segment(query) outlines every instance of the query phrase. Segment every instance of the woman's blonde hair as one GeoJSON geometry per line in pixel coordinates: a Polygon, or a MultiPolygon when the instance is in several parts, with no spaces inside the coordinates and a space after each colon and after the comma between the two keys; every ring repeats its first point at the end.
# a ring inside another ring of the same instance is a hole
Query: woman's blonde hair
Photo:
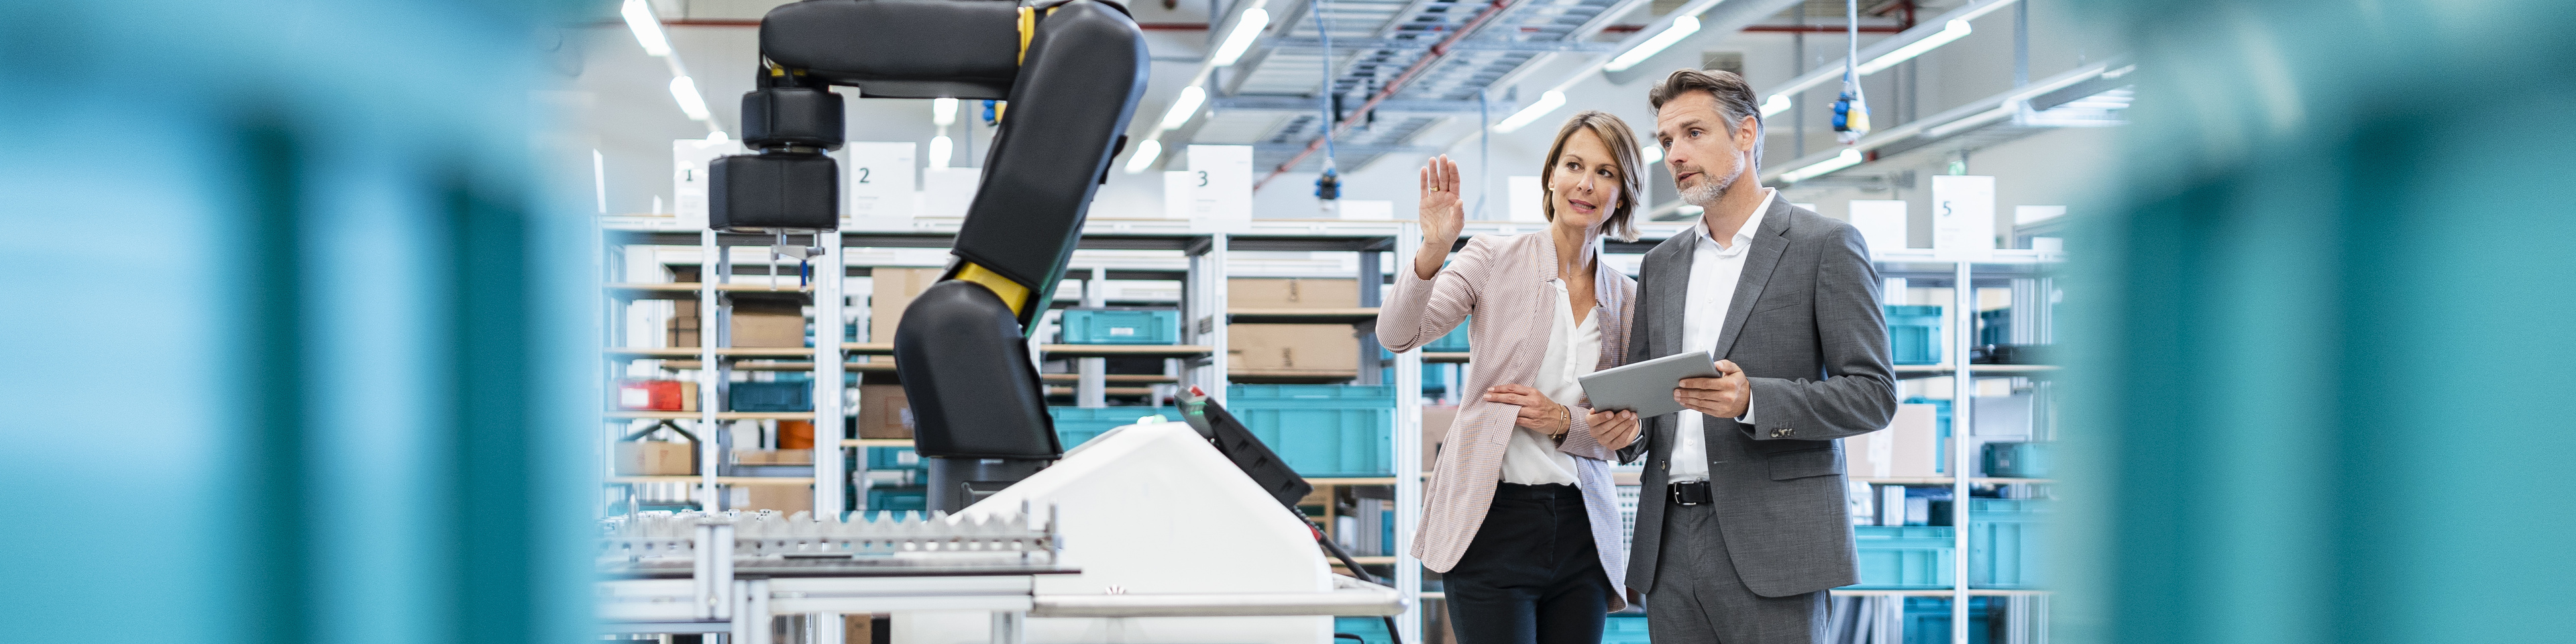
{"type": "MultiPolygon", "coordinates": [[[[1636,138],[1624,121],[1613,115],[1598,110],[1587,110],[1571,116],[1560,129],[1546,155],[1540,180],[1543,188],[1551,185],[1557,162],[1571,136],[1581,129],[1590,129],[1612,152],[1618,164],[1619,200],[1604,223],[1606,233],[1622,241],[1634,241],[1639,236],[1633,219],[1643,189],[1643,162],[1636,138]]],[[[1542,212],[1547,220],[1553,221],[1553,198],[1542,198],[1542,212]]]]}

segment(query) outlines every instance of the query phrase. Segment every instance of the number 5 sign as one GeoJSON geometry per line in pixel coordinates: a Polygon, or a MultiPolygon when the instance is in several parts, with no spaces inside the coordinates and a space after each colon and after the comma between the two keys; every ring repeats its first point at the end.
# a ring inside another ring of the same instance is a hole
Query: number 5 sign
{"type": "Polygon", "coordinates": [[[1985,258],[1996,248],[1996,237],[1994,176],[1936,175],[1932,179],[1932,207],[1935,257],[1947,260],[1973,260],[1985,258]]]}

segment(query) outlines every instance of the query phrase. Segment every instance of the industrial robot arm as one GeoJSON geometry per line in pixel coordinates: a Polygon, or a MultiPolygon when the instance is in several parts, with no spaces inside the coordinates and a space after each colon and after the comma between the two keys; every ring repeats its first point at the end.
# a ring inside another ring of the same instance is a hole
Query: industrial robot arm
{"type": "Polygon", "coordinates": [[[727,157],[712,164],[712,227],[831,230],[838,219],[837,168],[821,151],[839,147],[843,136],[841,100],[828,86],[853,86],[866,97],[996,99],[1008,101],[977,191],[957,236],[947,274],[908,305],[895,339],[894,356],[915,419],[917,453],[932,458],[932,508],[956,510],[968,501],[959,483],[1014,481],[1061,454],[1026,341],[1050,299],[1079,234],[1094,192],[1125,139],[1121,134],[1146,86],[1148,55],[1140,30],[1122,7],[1100,0],[1073,0],[1027,6],[1007,0],[806,0],[774,8],[761,23],[761,88],[744,96],[743,140],[761,154],[727,157]]]}

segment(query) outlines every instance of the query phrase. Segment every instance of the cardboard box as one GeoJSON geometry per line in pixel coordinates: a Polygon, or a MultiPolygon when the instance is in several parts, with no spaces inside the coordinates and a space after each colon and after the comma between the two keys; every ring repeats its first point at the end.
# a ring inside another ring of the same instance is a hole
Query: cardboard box
{"type": "Polygon", "coordinates": [[[1856,478],[1909,478],[1937,476],[1937,407],[1926,404],[1901,404],[1887,429],[1845,439],[1845,454],[1849,467],[1848,476],[1856,478]]]}
{"type": "Polygon", "coordinates": [[[858,418],[859,439],[912,439],[914,424],[905,393],[900,385],[860,385],[861,400],[858,418]]]}
{"type": "Polygon", "coordinates": [[[748,485],[734,488],[748,491],[747,502],[736,505],[739,510],[776,510],[784,514],[791,514],[801,511],[811,512],[814,508],[813,491],[810,485],[748,485]]]}
{"type": "Polygon", "coordinates": [[[737,293],[732,297],[732,347],[806,347],[806,324],[803,312],[803,298],[802,294],[786,293],[781,296],[753,295],[737,293]]]}
{"type": "Polygon", "coordinates": [[[1355,373],[1359,363],[1359,341],[1353,328],[1344,325],[1304,324],[1233,324],[1228,326],[1228,370],[1233,371],[1273,372],[1355,373]]]}
{"type": "MultiPolygon", "coordinates": [[[[889,343],[893,341],[902,313],[921,292],[937,281],[945,268],[890,268],[880,267],[872,269],[872,288],[869,305],[871,319],[868,336],[870,342],[889,343]]],[[[868,356],[870,362],[892,362],[892,356],[868,356]]]]}
{"type": "Polygon", "coordinates": [[[808,448],[802,449],[742,449],[734,451],[734,462],[739,465],[813,465],[812,449],[808,448]]]}
{"type": "Polygon", "coordinates": [[[1359,285],[1356,279],[1329,279],[1307,278],[1271,279],[1244,278],[1228,280],[1227,304],[1229,308],[1352,308],[1359,307],[1359,285]]]}
{"type": "Polygon", "coordinates": [[[1422,452],[1422,471],[1429,472],[1434,470],[1439,446],[1444,440],[1459,411],[1457,406],[1422,406],[1421,410],[1422,452]]]}
{"type": "Polygon", "coordinates": [[[687,475],[695,473],[696,452],[693,444],[684,442],[644,441],[622,441],[615,444],[616,474],[629,476],[644,475],[687,475]]]}
{"type": "Polygon", "coordinates": [[[619,409],[661,411],[697,411],[699,398],[697,383],[693,381],[671,380],[624,380],[619,384],[618,403],[619,409]]]}

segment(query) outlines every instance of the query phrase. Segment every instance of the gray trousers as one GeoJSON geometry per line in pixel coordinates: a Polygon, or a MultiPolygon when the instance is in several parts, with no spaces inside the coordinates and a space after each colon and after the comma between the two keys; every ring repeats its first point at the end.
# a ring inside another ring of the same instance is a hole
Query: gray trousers
{"type": "Polygon", "coordinates": [[[1655,644],[1819,644],[1827,639],[1828,591],[1819,591],[1785,597],[1758,596],[1741,582],[1728,553],[1711,504],[1685,506],[1666,502],[1655,587],[1646,594],[1646,605],[1650,635],[1655,644]]]}

